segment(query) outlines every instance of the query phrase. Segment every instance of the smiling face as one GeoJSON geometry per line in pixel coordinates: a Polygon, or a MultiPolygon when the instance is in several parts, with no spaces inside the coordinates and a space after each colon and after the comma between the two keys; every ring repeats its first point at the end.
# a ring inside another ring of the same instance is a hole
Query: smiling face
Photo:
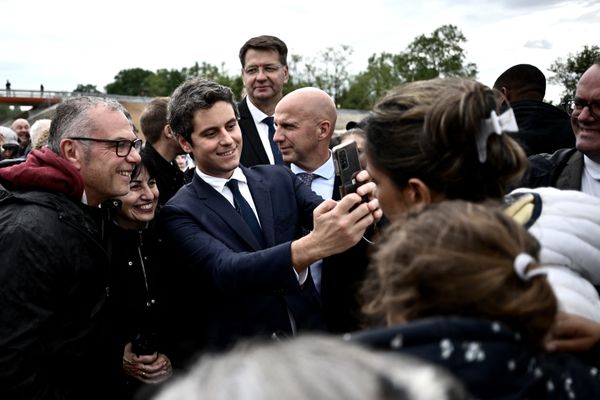
{"type": "Polygon", "coordinates": [[[26,147],[30,142],[30,125],[28,121],[21,118],[14,121],[11,127],[16,133],[21,147],[26,147]]]}
{"type": "Polygon", "coordinates": [[[279,100],[282,95],[283,86],[288,82],[288,66],[282,65],[277,51],[269,49],[265,50],[257,49],[250,49],[246,52],[245,59],[245,65],[242,71],[242,77],[246,91],[253,104],[258,105],[279,100]]]}
{"type": "Polygon", "coordinates": [[[204,173],[211,176],[228,179],[239,165],[242,145],[241,133],[233,107],[230,103],[223,101],[218,101],[211,108],[198,110],[194,113],[193,122],[194,129],[189,142],[180,137],[181,147],[188,153],[192,153],[197,167],[204,173]]]}
{"type": "Polygon", "coordinates": [[[116,220],[120,226],[126,229],[141,229],[154,218],[156,209],[158,203],[159,191],[157,186],[155,177],[151,176],[143,165],[141,165],[138,175],[132,178],[129,188],[129,193],[118,198],[122,203],[121,209],[116,216],[116,220]]]}
{"type": "MultiPolygon", "coordinates": [[[[600,162],[600,119],[596,119],[591,115],[588,107],[585,107],[579,114],[571,117],[571,122],[574,133],[576,137],[576,146],[579,151],[583,153],[596,162],[600,162]]],[[[592,65],[582,76],[577,85],[575,98],[589,102],[600,100],[600,65],[592,65]]]]}
{"type": "MultiPolygon", "coordinates": [[[[116,156],[115,144],[85,141],[77,141],[66,138],[62,141],[70,141],[76,152],[76,165],[79,169],[84,181],[85,191],[89,205],[96,206],[106,200],[127,194],[129,189],[131,173],[135,166],[142,159],[134,147],[126,157],[116,156]]],[[[91,138],[116,140],[120,139],[133,140],[137,139],[128,120],[122,112],[109,109],[103,106],[97,106],[89,111],[89,118],[94,119],[94,131],[88,133],[91,138]]]]}

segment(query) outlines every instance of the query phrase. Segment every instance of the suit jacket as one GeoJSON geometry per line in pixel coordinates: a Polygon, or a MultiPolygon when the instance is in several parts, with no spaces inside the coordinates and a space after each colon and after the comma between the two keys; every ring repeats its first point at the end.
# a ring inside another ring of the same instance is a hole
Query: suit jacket
{"type": "Polygon", "coordinates": [[[301,236],[302,228],[312,228],[312,211],[323,200],[311,191],[287,168],[280,166],[258,166],[250,169],[242,167],[253,198],[265,237],[266,248],[262,248],[242,218],[225,198],[196,174],[192,183],[183,187],[162,209],[159,216],[160,228],[171,250],[169,268],[172,277],[170,307],[174,320],[171,354],[176,365],[199,350],[209,348],[222,349],[240,338],[259,335],[268,336],[288,334],[292,331],[288,311],[294,315],[297,330],[319,328],[320,302],[311,277],[300,287],[291,263],[291,241],[301,236]]]}
{"type": "MultiPolygon", "coordinates": [[[[321,296],[323,311],[323,317],[328,330],[335,333],[343,333],[358,330],[361,326],[359,294],[369,261],[368,255],[370,247],[366,241],[361,239],[357,244],[346,251],[323,259],[321,278],[321,296]]],[[[332,199],[337,200],[341,198],[339,191],[340,181],[336,174],[332,199]]]]}
{"type": "Polygon", "coordinates": [[[270,164],[270,162],[265,149],[261,141],[254,121],[247,104],[247,96],[238,103],[238,108],[240,115],[239,125],[241,130],[243,143],[240,163],[247,167],[262,164],[270,164]]]}

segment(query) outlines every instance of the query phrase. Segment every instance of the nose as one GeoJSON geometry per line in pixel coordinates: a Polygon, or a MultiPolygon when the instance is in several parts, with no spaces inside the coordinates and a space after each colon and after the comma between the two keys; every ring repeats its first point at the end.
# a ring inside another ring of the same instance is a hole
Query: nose
{"type": "Polygon", "coordinates": [[[154,193],[151,188],[147,185],[143,185],[142,198],[145,199],[151,200],[154,199],[154,193]]]}
{"type": "Polygon", "coordinates": [[[137,150],[133,147],[132,147],[130,152],[127,156],[126,158],[128,162],[134,163],[137,164],[140,162],[141,162],[141,157],[137,150]]]}
{"type": "Polygon", "coordinates": [[[285,140],[285,136],[283,132],[283,129],[278,126],[277,125],[273,138],[273,140],[275,143],[279,143],[284,141],[285,140]]]}
{"type": "Polygon", "coordinates": [[[232,144],[234,141],[230,132],[223,128],[221,131],[222,133],[221,132],[220,144],[224,146],[228,146],[232,144]]]}

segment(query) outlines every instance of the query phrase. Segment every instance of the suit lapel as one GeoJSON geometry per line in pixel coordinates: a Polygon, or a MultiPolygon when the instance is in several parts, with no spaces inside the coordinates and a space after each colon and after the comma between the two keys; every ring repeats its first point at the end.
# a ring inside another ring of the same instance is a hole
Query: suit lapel
{"type": "Polygon", "coordinates": [[[247,244],[254,250],[259,250],[261,247],[254,235],[248,226],[237,212],[225,198],[195,173],[193,180],[192,185],[199,199],[206,207],[210,209],[228,225],[231,229],[233,234],[237,236],[247,244]]]}
{"type": "Polygon", "coordinates": [[[252,158],[264,164],[270,164],[269,160],[256,128],[256,125],[249,110],[247,103],[247,98],[244,98],[239,104],[240,119],[239,123],[242,131],[243,139],[242,149],[244,153],[249,154],[253,153],[255,155],[252,158]]]}

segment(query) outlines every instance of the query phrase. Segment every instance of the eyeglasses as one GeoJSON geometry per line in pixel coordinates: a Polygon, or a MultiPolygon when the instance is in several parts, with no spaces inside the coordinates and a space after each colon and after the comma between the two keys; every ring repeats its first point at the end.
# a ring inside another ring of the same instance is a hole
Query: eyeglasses
{"type": "Polygon", "coordinates": [[[130,153],[132,148],[135,148],[136,152],[140,152],[143,143],[141,139],[132,140],[122,139],[117,140],[105,139],[100,139],[84,137],[69,137],[69,139],[76,140],[90,141],[94,142],[109,143],[115,147],[116,155],[120,157],[127,157],[130,153]]]}
{"type": "Polygon", "coordinates": [[[576,99],[569,101],[567,105],[567,113],[573,117],[577,117],[581,113],[585,107],[588,107],[589,112],[594,120],[600,120],[600,100],[593,100],[589,102],[585,100],[576,98],[576,99]]]}
{"type": "Polygon", "coordinates": [[[257,75],[259,72],[261,68],[265,74],[271,74],[276,72],[282,68],[283,67],[282,65],[268,64],[267,65],[261,66],[252,65],[245,68],[244,71],[247,75],[257,75]]]}

